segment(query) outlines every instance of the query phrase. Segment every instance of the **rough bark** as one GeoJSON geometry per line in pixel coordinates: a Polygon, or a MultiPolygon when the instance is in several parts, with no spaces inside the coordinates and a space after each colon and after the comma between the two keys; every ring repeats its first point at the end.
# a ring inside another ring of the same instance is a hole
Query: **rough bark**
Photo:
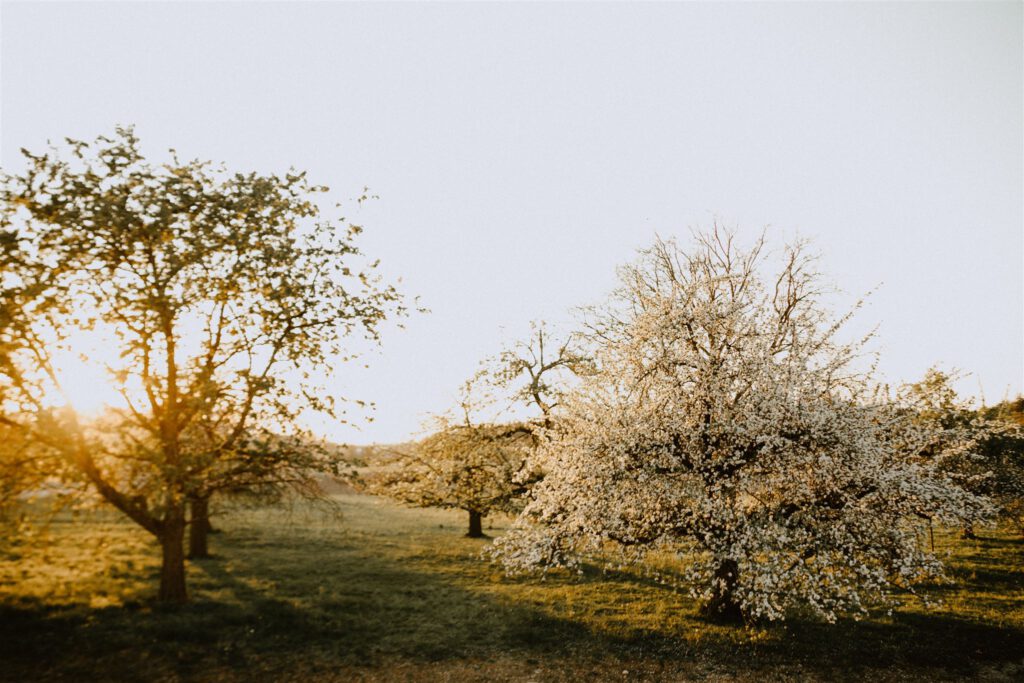
{"type": "Polygon", "coordinates": [[[209,497],[198,497],[190,500],[189,546],[188,558],[209,558],[208,534],[213,530],[209,520],[209,497]]]}
{"type": "Polygon", "coordinates": [[[483,538],[484,536],[482,524],[483,515],[478,512],[470,510],[469,513],[469,530],[466,537],[475,538],[483,538]]]}
{"type": "Polygon", "coordinates": [[[185,527],[184,506],[180,510],[169,515],[161,531],[159,538],[162,548],[162,562],[160,578],[159,601],[167,603],[184,603],[188,599],[186,586],[184,544],[185,527]]]}
{"type": "Polygon", "coordinates": [[[735,595],[735,590],[738,584],[738,563],[732,559],[726,559],[721,562],[716,570],[714,580],[714,589],[712,597],[701,609],[703,615],[716,621],[732,623],[739,623],[744,620],[743,613],[735,595]]]}

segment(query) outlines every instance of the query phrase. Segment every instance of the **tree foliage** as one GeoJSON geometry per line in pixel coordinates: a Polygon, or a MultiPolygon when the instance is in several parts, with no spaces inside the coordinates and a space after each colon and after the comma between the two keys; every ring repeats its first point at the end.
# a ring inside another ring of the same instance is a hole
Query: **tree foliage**
{"type": "MultiPolygon", "coordinates": [[[[926,424],[933,440],[908,457],[929,461],[965,489],[979,495],[987,497],[995,504],[1000,517],[1015,524],[1024,532],[1021,515],[1024,498],[1024,419],[1021,412],[1021,401],[1005,401],[995,406],[978,408],[971,401],[959,398],[952,385],[957,376],[934,368],[928,371],[922,380],[904,387],[902,393],[903,402],[915,412],[916,419],[926,424]]],[[[964,530],[964,536],[974,536],[974,529],[969,523],[964,530]]]]}
{"type": "Polygon", "coordinates": [[[127,516],[160,539],[164,553],[161,598],[185,600],[181,547],[187,500],[237,488],[312,484],[311,471],[332,468],[332,462],[300,439],[297,419],[305,409],[333,413],[334,403],[322,386],[335,360],[347,358],[346,340],[355,333],[376,340],[383,320],[405,311],[399,293],[373,273],[377,263],[365,263],[355,243],[361,226],[322,218],[316,195],[328,189],[310,184],[303,173],[276,175],[232,173],[203,161],[172,161],[155,166],[144,159],[131,128],[91,142],[68,140],[69,156],[55,148],[39,155],[25,151],[28,170],[2,178],[4,269],[0,348],[0,386],[4,424],[25,434],[127,516]],[[121,360],[109,368],[126,404],[92,425],[50,406],[46,386],[59,383],[52,364],[52,349],[82,329],[109,330],[121,360]]]}
{"type": "Polygon", "coordinates": [[[462,509],[470,514],[470,536],[482,536],[481,519],[495,511],[514,512],[518,510],[529,474],[529,456],[535,442],[534,425],[522,422],[506,423],[479,422],[475,414],[484,407],[477,386],[480,376],[463,384],[459,405],[460,416],[437,416],[435,430],[421,441],[391,451],[382,466],[369,477],[370,490],[384,494],[410,505],[462,509]]]}
{"type": "Polygon", "coordinates": [[[496,553],[510,571],[577,565],[586,554],[617,549],[623,562],[642,562],[650,552],[674,552],[685,558],[686,580],[714,617],[780,619],[793,607],[806,607],[831,620],[845,612],[862,613],[869,599],[891,597],[894,588],[911,588],[916,580],[941,575],[941,563],[919,543],[921,515],[956,524],[986,514],[985,500],[964,490],[931,459],[907,457],[926,447],[957,448],[946,441],[936,442],[933,424],[917,419],[913,407],[877,388],[862,342],[843,343],[838,332],[850,315],[834,318],[822,303],[826,291],[805,244],[797,242],[770,259],[762,239],[744,250],[729,231],[715,227],[686,249],[661,240],[620,271],[621,285],[607,306],[593,311],[587,327],[596,352],[595,368],[565,400],[559,425],[539,447],[552,467],[533,492],[514,529],[496,542],[496,553]]]}
{"type": "Polygon", "coordinates": [[[980,455],[981,465],[988,471],[988,477],[983,481],[981,490],[992,498],[998,508],[1000,516],[1014,524],[1019,534],[1024,538],[1024,398],[1018,397],[978,411],[982,417],[995,427],[989,430],[988,436],[983,440],[980,455]]]}
{"type": "Polygon", "coordinates": [[[463,384],[455,414],[435,417],[434,432],[414,445],[393,451],[385,466],[370,477],[371,489],[409,504],[426,507],[454,507],[470,513],[470,536],[481,536],[480,520],[492,511],[519,512],[525,494],[543,475],[543,466],[535,456],[540,433],[554,427],[557,409],[572,378],[590,371],[592,365],[575,334],[557,335],[544,322],[532,323],[530,337],[513,342],[498,354],[482,361],[480,371],[463,384]],[[533,414],[521,420],[497,420],[507,410],[524,410],[533,414]]]}

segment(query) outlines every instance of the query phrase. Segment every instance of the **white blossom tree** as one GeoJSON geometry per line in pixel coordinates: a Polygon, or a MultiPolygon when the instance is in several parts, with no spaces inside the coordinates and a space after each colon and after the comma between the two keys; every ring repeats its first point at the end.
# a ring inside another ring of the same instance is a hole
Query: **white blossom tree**
{"type": "Polygon", "coordinates": [[[684,577],[710,617],[779,620],[794,606],[806,607],[831,620],[844,613],[863,613],[869,599],[891,599],[894,587],[910,588],[919,579],[941,575],[941,563],[920,543],[921,515],[957,525],[987,513],[985,500],[963,490],[930,461],[905,457],[933,440],[927,423],[875,386],[864,343],[840,343],[837,333],[850,314],[834,319],[822,303],[825,289],[803,242],[784,248],[773,273],[763,238],[744,250],[731,233],[718,227],[695,237],[693,248],[685,251],[672,242],[659,241],[620,272],[621,284],[607,307],[594,311],[587,328],[598,350],[594,369],[565,400],[558,425],[540,447],[550,467],[511,532],[498,540],[494,551],[511,572],[554,566],[577,566],[586,554],[619,550],[623,561],[642,562],[650,551],[674,552],[685,558],[684,577]]]}

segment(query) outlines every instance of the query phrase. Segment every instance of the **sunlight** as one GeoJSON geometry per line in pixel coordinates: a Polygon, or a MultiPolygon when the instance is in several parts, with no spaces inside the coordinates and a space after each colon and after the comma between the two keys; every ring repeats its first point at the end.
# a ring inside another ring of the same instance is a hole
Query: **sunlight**
{"type": "Polygon", "coordinates": [[[89,416],[96,416],[106,408],[124,406],[124,401],[114,380],[106,370],[107,365],[117,360],[116,347],[82,331],[67,341],[64,348],[54,352],[52,358],[54,368],[59,384],[47,397],[49,405],[71,406],[78,413],[89,416]]]}

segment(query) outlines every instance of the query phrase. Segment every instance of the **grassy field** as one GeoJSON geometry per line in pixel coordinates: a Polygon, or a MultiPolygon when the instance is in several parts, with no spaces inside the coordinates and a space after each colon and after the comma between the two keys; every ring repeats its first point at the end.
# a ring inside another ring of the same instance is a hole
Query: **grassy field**
{"type": "MultiPolygon", "coordinates": [[[[1024,542],[989,530],[976,542],[940,535],[937,541],[948,550],[957,584],[929,590],[942,604],[929,608],[915,598],[893,614],[830,625],[807,619],[749,631],[703,622],[689,598],[633,572],[605,575],[599,570],[538,580],[510,579],[478,557],[486,541],[465,539],[462,513],[405,509],[375,497],[338,496],[336,512],[317,508],[237,510],[214,520],[223,532],[212,537],[214,558],[189,564],[193,603],[173,609],[154,605],[158,549],[143,532],[109,512],[56,518],[35,542],[7,547],[0,556],[0,680],[424,681],[729,680],[1024,680],[1024,542]]],[[[501,521],[487,533],[502,533],[501,521]]]]}

